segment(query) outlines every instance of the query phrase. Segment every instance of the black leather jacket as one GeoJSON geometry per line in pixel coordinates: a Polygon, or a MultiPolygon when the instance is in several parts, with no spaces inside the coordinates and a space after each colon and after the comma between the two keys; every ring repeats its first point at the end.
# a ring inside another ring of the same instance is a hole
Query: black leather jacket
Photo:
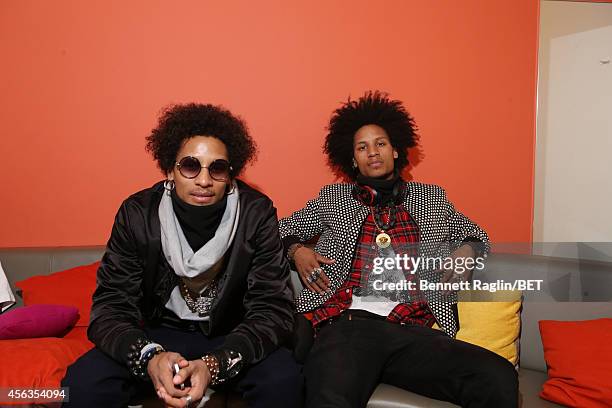
{"type": "MultiPolygon", "coordinates": [[[[219,281],[218,295],[213,304],[208,324],[201,326],[209,336],[227,335],[221,348],[241,352],[244,363],[254,363],[261,360],[289,338],[293,327],[293,296],[289,281],[290,267],[284,256],[278,230],[276,211],[270,199],[241,181],[237,181],[240,195],[240,218],[232,246],[228,249],[226,267],[219,281]]],[[[163,314],[167,314],[164,307],[177,281],[176,276],[166,262],[161,249],[158,208],[164,190],[162,182],[135,194],[124,201],[116,216],[111,235],[97,275],[97,287],[94,293],[88,336],[97,347],[120,362],[126,362],[129,346],[139,337],[147,337],[142,326],[158,324],[163,314]]]]}

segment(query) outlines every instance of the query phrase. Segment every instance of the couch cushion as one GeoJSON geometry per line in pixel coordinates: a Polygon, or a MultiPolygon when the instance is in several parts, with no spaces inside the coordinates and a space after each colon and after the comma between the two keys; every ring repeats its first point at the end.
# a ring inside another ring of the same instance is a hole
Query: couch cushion
{"type": "Polygon", "coordinates": [[[93,346],[89,341],[77,338],[37,338],[35,339],[6,340],[0,341],[0,354],[2,358],[2,365],[5,369],[0,370],[0,387],[25,388],[58,388],[68,366],[93,346]]]}
{"type": "Polygon", "coordinates": [[[557,408],[562,406],[548,401],[538,397],[543,385],[547,378],[547,374],[539,371],[521,368],[519,371],[519,386],[522,402],[522,407],[529,408],[557,408]]]}
{"type": "Polygon", "coordinates": [[[612,316],[612,276],[609,272],[612,264],[608,262],[591,261],[583,259],[570,259],[541,256],[497,253],[488,257],[485,271],[479,274],[478,278],[493,282],[497,280],[533,279],[542,281],[541,290],[524,291],[521,319],[521,333],[520,366],[545,372],[546,368],[540,336],[538,321],[543,319],[562,320],[576,320],[593,319],[612,316]]]}
{"type": "MultiPolygon", "coordinates": [[[[387,384],[380,384],[375,391],[366,407],[371,408],[444,408],[457,407],[459,406],[448,402],[431,399],[387,384]]],[[[562,406],[545,400],[538,396],[543,384],[547,378],[547,374],[539,371],[525,369],[519,370],[519,386],[522,402],[522,407],[529,408],[552,408],[560,407],[562,406]]]]}
{"type": "Polygon", "coordinates": [[[527,368],[545,372],[547,368],[546,367],[538,323],[541,320],[578,320],[593,319],[605,317],[612,317],[612,302],[545,302],[523,301],[521,339],[520,366],[523,368],[527,368]]]}
{"type": "Polygon", "coordinates": [[[437,400],[426,397],[386,384],[381,384],[376,388],[367,405],[367,408],[445,408],[460,407],[449,402],[437,400]]]}
{"type": "Polygon", "coordinates": [[[4,340],[11,339],[18,339],[42,337],[61,337],[67,333],[74,325],[78,319],[78,309],[72,306],[52,305],[34,305],[14,309],[0,316],[0,339],[4,340]]]}
{"type": "Polygon", "coordinates": [[[75,326],[86,326],[89,324],[90,312],[92,304],[92,296],[96,286],[96,273],[100,262],[95,263],[70,269],[64,271],[56,272],[46,276],[35,276],[22,281],[15,283],[23,292],[24,305],[47,304],[59,304],[78,307],[80,317],[75,326]]]}
{"type": "Polygon", "coordinates": [[[548,367],[548,379],[543,386],[541,397],[549,400],[570,406],[583,407],[612,407],[612,378],[611,374],[612,358],[612,352],[609,347],[612,342],[612,318],[584,321],[540,321],[540,327],[545,356],[548,367]]]}
{"type": "MultiPolygon", "coordinates": [[[[26,279],[33,276],[48,275],[50,273],[78,266],[88,264],[100,260],[105,250],[105,246],[96,246],[92,247],[60,247],[54,248],[50,247],[40,248],[4,248],[0,249],[0,260],[2,264],[11,288],[16,295],[19,294],[15,282],[26,279]]],[[[22,306],[23,302],[21,297],[16,296],[16,306],[22,306]]]]}
{"type": "MultiPolygon", "coordinates": [[[[507,359],[514,365],[518,364],[519,346],[521,295],[521,291],[501,291],[492,293],[487,291],[464,291],[459,293],[458,314],[459,312],[460,329],[457,334],[457,339],[488,349],[507,359]]],[[[440,329],[436,323],[433,328],[440,329]]]]}
{"type": "Polygon", "coordinates": [[[492,292],[461,292],[458,306],[460,329],[457,334],[456,338],[463,341],[480,346],[494,352],[507,359],[514,365],[518,364],[519,345],[521,298],[521,292],[502,291],[493,293],[492,292]]]}

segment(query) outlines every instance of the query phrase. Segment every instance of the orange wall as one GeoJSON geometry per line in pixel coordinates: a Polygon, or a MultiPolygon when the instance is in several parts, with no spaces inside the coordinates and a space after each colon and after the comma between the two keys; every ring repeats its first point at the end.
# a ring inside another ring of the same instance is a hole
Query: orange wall
{"type": "Polygon", "coordinates": [[[325,183],[333,181],[320,151],[329,114],[349,95],[358,96],[368,89],[383,89],[405,102],[420,127],[423,158],[411,171],[412,179],[444,185],[455,205],[484,226],[495,241],[530,241],[531,230],[538,2],[531,0],[495,1],[468,0],[458,1],[269,1],[59,1],[7,0],[0,2],[0,146],[2,175],[0,247],[105,244],[117,208],[127,195],[152,184],[162,177],[144,150],[144,138],[155,123],[160,108],[170,103],[193,101],[219,103],[245,118],[261,149],[259,160],[245,176],[274,199],[281,217],[302,206],[325,183]]]}

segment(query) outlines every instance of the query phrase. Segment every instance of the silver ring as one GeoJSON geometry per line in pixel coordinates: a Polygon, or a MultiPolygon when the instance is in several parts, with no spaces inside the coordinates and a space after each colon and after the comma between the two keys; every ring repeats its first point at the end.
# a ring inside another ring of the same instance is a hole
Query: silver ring
{"type": "Polygon", "coordinates": [[[187,407],[189,407],[190,406],[192,401],[192,397],[188,394],[187,396],[183,397],[185,399],[187,407]]]}
{"type": "Polygon", "coordinates": [[[313,270],[310,275],[311,282],[314,282],[318,280],[320,275],[315,271],[317,270],[313,270]]]}

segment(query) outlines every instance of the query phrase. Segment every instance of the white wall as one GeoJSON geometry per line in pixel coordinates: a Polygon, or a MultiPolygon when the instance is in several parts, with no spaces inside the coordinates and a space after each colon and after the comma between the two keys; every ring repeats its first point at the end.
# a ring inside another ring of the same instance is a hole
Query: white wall
{"type": "MultiPolygon", "coordinates": [[[[580,252],[589,253],[588,257],[605,259],[612,256],[612,168],[612,4],[552,1],[543,1],[541,4],[536,161],[533,241],[538,242],[602,242],[608,244],[585,244],[580,252]]],[[[569,256],[567,245],[563,249],[552,246],[544,253],[569,256]]]]}

